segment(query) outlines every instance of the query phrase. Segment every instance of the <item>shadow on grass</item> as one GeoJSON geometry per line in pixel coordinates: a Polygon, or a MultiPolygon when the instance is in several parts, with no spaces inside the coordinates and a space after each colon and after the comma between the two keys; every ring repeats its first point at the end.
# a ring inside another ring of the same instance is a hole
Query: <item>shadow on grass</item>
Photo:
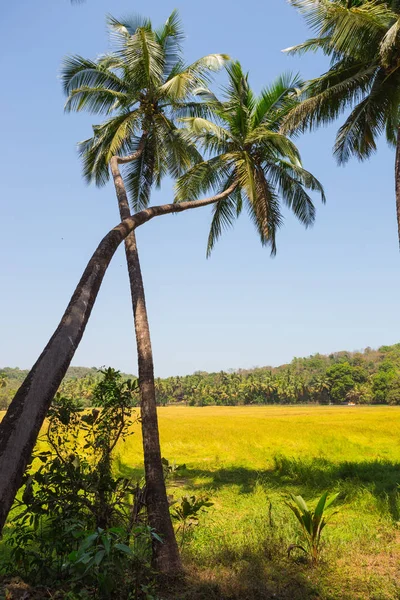
{"type": "MultiPolygon", "coordinates": [[[[400,464],[391,461],[381,460],[333,463],[323,458],[308,459],[294,458],[283,456],[275,456],[273,468],[262,470],[258,470],[241,467],[232,467],[213,470],[203,470],[186,468],[177,475],[169,480],[168,484],[174,487],[185,486],[193,490],[200,489],[206,491],[216,490],[231,485],[237,486],[241,494],[251,494],[256,484],[260,483],[267,487],[289,492],[298,490],[302,494],[311,496],[319,494],[326,490],[340,489],[346,497],[358,492],[363,488],[371,492],[376,498],[387,501],[392,518],[396,521],[400,520],[400,514],[398,496],[400,481],[400,464]],[[202,479],[206,482],[195,483],[195,479],[202,479]]],[[[117,469],[122,475],[140,479],[143,475],[143,470],[129,467],[120,461],[117,469]]]]}
{"type": "MultiPolygon", "coordinates": [[[[327,597],[325,593],[327,587],[331,589],[329,581],[329,570],[324,566],[312,569],[308,565],[290,562],[279,556],[266,561],[261,548],[259,552],[244,552],[240,558],[236,557],[232,560],[214,567],[204,568],[200,570],[196,567],[195,557],[187,566],[187,575],[184,580],[178,581],[167,589],[163,586],[163,598],[177,600],[270,600],[274,599],[285,600],[314,600],[327,597]]],[[[345,582],[341,581],[339,595],[330,597],[339,597],[343,600],[354,600],[355,596],[348,590],[345,582]]]]}
{"type": "Polygon", "coordinates": [[[347,497],[359,492],[362,488],[366,489],[380,500],[387,500],[390,513],[393,519],[397,521],[400,519],[399,502],[400,464],[382,460],[334,463],[322,458],[311,459],[291,458],[277,455],[274,459],[274,465],[271,469],[261,470],[254,470],[242,467],[223,468],[213,471],[187,469],[184,474],[185,478],[185,484],[194,489],[213,490],[232,485],[238,486],[240,494],[246,494],[251,493],[258,482],[267,487],[290,492],[295,491],[310,496],[320,494],[324,491],[338,489],[347,497]],[[197,478],[206,479],[206,483],[190,483],[197,478]]]}

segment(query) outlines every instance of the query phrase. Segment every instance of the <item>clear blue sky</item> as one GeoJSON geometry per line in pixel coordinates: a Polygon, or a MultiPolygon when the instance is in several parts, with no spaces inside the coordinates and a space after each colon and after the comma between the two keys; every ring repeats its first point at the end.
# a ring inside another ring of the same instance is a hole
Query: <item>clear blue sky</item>
{"type": "MultiPolygon", "coordinates": [[[[296,356],[398,342],[399,319],[400,267],[394,207],[393,152],[382,142],[378,155],[365,164],[353,161],[345,168],[337,167],[331,155],[335,127],[299,138],[304,165],[324,182],[329,203],[324,207],[319,204],[315,227],[307,231],[288,214],[278,238],[278,256],[273,260],[260,244],[245,214],[221,240],[209,261],[204,258],[210,212],[209,208],[155,220],[138,231],[157,375],[163,376],[209,370],[282,364],[296,356]]],[[[188,62],[209,52],[225,52],[240,60],[250,72],[251,85],[258,91],[283,70],[301,71],[304,77],[316,75],[326,67],[323,57],[311,56],[299,60],[285,56],[280,50],[303,40],[308,32],[299,15],[283,0],[236,0],[168,1],[86,0],[85,4],[71,5],[68,0],[21,0],[4,5],[0,25],[2,90],[0,119],[1,277],[0,326],[0,366],[31,367],[59,321],[83,269],[99,240],[119,219],[112,186],[98,190],[83,183],[75,142],[90,136],[96,117],[63,113],[63,97],[58,77],[62,57],[70,52],[93,58],[109,48],[104,15],[109,12],[118,17],[134,12],[150,16],[155,24],[163,22],[174,7],[179,8],[187,34],[185,49],[188,62]]],[[[114,258],[73,364],[89,366],[110,365],[128,372],[137,372],[126,264],[122,249],[114,258]]],[[[153,204],[172,200],[170,183],[153,195],[153,204]]]]}

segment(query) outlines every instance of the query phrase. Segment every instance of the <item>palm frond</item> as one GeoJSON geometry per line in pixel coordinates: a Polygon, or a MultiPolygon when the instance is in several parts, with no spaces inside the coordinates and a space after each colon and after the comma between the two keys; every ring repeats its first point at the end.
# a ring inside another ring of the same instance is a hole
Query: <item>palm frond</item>
{"type": "Polygon", "coordinates": [[[157,147],[153,136],[148,136],[144,145],[143,151],[137,159],[124,165],[123,176],[126,183],[126,187],[130,200],[131,207],[135,213],[142,210],[148,206],[150,199],[151,191],[155,178],[157,166],[157,147]]]}
{"type": "Polygon", "coordinates": [[[231,175],[233,170],[232,165],[232,161],[225,160],[225,156],[217,156],[208,160],[200,162],[194,165],[175,182],[175,201],[177,202],[194,200],[203,194],[207,193],[211,190],[221,190],[227,178],[231,175]]]}
{"type": "Polygon", "coordinates": [[[67,56],[63,61],[61,69],[61,80],[65,94],[70,94],[73,89],[84,87],[100,87],[115,91],[122,93],[127,93],[128,91],[125,81],[119,77],[116,73],[105,67],[103,67],[95,62],[77,55],[73,56],[67,56]]]}
{"type": "Polygon", "coordinates": [[[282,52],[291,55],[302,55],[308,52],[316,52],[321,49],[324,54],[329,55],[333,52],[333,49],[330,42],[330,36],[311,38],[302,43],[296,45],[282,50],[282,52]]]}
{"type": "MultiPolygon", "coordinates": [[[[378,71],[370,92],[366,98],[355,107],[339,130],[337,136],[334,148],[334,154],[340,165],[347,162],[352,154],[361,160],[368,158],[376,149],[376,138],[388,129],[389,121],[394,129],[399,121],[398,110],[400,99],[400,74],[397,70],[387,77],[383,69],[378,71]]],[[[393,137],[393,133],[388,136],[389,140],[393,137]]]]}
{"type": "MultiPolygon", "coordinates": [[[[208,239],[207,244],[206,256],[209,258],[214,247],[224,231],[233,226],[234,222],[240,214],[242,203],[241,193],[240,188],[236,188],[230,195],[217,203],[213,207],[213,212],[208,239]]],[[[230,187],[233,178],[228,178],[224,185],[222,186],[221,191],[230,187]]]]}
{"type": "Polygon", "coordinates": [[[162,27],[155,31],[156,40],[163,49],[164,57],[164,73],[163,77],[165,81],[176,64],[182,62],[182,43],[185,37],[181,21],[177,10],[175,9],[168,18],[166,22],[162,27]]]}
{"type": "Polygon", "coordinates": [[[280,196],[286,205],[293,213],[302,224],[306,227],[313,225],[315,218],[315,207],[311,198],[304,188],[317,189],[321,193],[323,201],[325,201],[324,193],[321,185],[309,172],[304,172],[300,174],[298,170],[292,168],[291,164],[284,161],[280,161],[275,165],[269,165],[266,171],[266,175],[269,181],[273,182],[280,196]],[[304,185],[306,180],[309,185],[304,185]]]}
{"type": "Polygon", "coordinates": [[[269,86],[263,89],[256,103],[254,110],[253,127],[258,127],[270,114],[273,110],[275,112],[283,108],[290,98],[303,84],[299,74],[284,73],[279,77],[269,86]]]}
{"type": "Polygon", "coordinates": [[[219,139],[220,141],[225,142],[231,138],[231,134],[228,130],[209,120],[201,117],[188,117],[186,118],[182,118],[181,121],[186,124],[190,131],[194,136],[200,136],[206,132],[211,134],[219,139]]]}
{"type": "Polygon", "coordinates": [[[381,42],[380,47],[380,54],[383,64],[387,66],[390,64],[390,60],[392,55],[396,51],[400,33],[400,16],[394,23],[387,31],[381,42]]]}
{"type": "Polygon", "coordinates": [[[127,16],[122,19],[118,19],[109,14],[106,17],[106,21],[112,42],[114,43],[118,50],[123,50],[127,42],[131,36],[134,36],[138,29],[152,30],[151,21],[147,18],[138,15],[133,15],[127,16]]]}
{"type": "Polygon", "coordinates": [[[210,74],[221,69],[229,58],[226,54],[211,54],[201,58],[192,64],[186,67],[181,64],[177,64],[176,73],[173,69],[171,74],[165,83],[161,86],[160,91],[164,94],[177,101],[181,100],[190,94],[194,93],[196,88],[203,87],[210,82],[210,74]]]}
{"type": "Polygon", "coordinates": [[[308,83],[303,92],[305,99],[293,108],[284,120],[282,128],[283,132],[291,132],[296,130],[303,131],[331,122],[338,117],[343,110],[362,100],[372,86],[377,67],[373,64],[367,65],[356,63],[345,68],[338,64],[320,77],[308,83]]]}
{"type": "Polygon", "coordinates": [[[168,172],[174,179],[179,177],[193,165],[202,161],[202,157],[194,143],[186,135],[185,131],[176,127],[174,123],[163,114],[157,115],[157,142],[159,147],[163,146],[165,151],[165,161],[168,172]]]}
{"type": "Polygon", "coordinates": [[[255,192],[254,197],[247,194],[248,200],[248,212],[257,229],[262,245],[268,245],[271,249],[271,255],[275,256],[277,251],[276,240],[276,235],[278,228],[282,225],[283,220],[279,204],[279,199],[275,191],[270,185],[266,178],[262,169],[256,166],[253,172],[255,192]]]}
{"type": "Polygon", "coordinates": [[[332,49],[343,56],[365,57],[370,51],[374,56],[388,25],[395,16],[393,12],[382,2],[378,0],[367,0],[349,5],[345,2],[330,0],[289,0],[289,2],[303,14],[309,26],[321,37],[329,36],[332,49]]]}
{"type": "Polygon", "coordinates": [[[129,106],[130,100],[129,96],[125,93],[112,90],[103,87],[82,86],[82,87],[73,89],[70,93],[68,97],[64,108],[66,112],[87,110],[93,114],[105,113],[109,113],[121,107],[125,108],[129,106]]]}
{"type": "Polygon", "coordinates": [[[286,136],[280,133],[273,132],[266,126],[261,125],[256,128],[247,136],[246,141],[248,143],[262,145],[264,149],[263,160],[267,160],[268,154],[271,158],[278,157],[286,157],[294,163],[301,166],[301,160],[299,151],[294,143],[286,136]]]}
{"type": "Polygon", "coordinates": [[[150,86],[159,86],[162,80],[164,65],[164,58],[161,46],[158,44],[153,31],[145,27],[141,27],[136,30],[135,34],[129,37],[126,41],[124,48],[124,53],[130,70],[136,80],[137,84],[140,88],[147,88],[150,86]]]}
{"type": "Polygon", "coordinates": [[[93,137],[78,144],[78,151],[82,159],[83,165],[83,174],[87,182],[95,181],[96,185],[101,186],[105,184],[109,178],[109,162],[115,154],[123,155],[128,154],[137,149],[140,137],[135,134],[139,132],[138,125],[140,118],[139,110],[130,112],[125,112],[106,121],[101,125],[93,127],[93,137]]]}

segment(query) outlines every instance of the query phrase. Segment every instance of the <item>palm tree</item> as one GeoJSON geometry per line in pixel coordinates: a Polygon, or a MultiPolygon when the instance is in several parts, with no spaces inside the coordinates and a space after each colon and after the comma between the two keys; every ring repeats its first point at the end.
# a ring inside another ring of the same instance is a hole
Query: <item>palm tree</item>
{"type": "Polygon", "coordinates": [[[299,45],[289,48],[286,52],[301,54],[305,52],[321,50],[332,61],[329,70],[321,76],[308,82],[303,91],[303,102],[294,108],[285,121],[283,130],[287,132],[298,130],[302,131],[330,123],[350,108],[350,113],[338,131],[334,148],[334,154],[339,164],[345,164],[352,155],[363,161],[376,151],[378,137],[384,133],[389,144],[396,148],[395,177],[397,221],[400,241],[400,137],[399,133],[400,85],[399,57],[400,53],[400,3],[396,0],[387,2],[364,0],[289,0],[292,5],[299,9],[317,35],[299,45]]]}
{"type": "Polygon", "coordinates": [[[118,247],[133,230],[155,217],[202,207],[221,201],[232,192],[232,187],[216,195],[200,200],[150,207],[126,219],[105,236],[90,259],[57,328],[16,394],[0,424],[0,535],[17,492],[22,482],[24,473],[51,402],[64,377],[82,337],[87,324],[105,273],[112,258],[118,247]]]}
{"type": "Polygon", "coordinates": [[[299,78],[283,75],[270,86],[264,89],[257,98],[249,86],[248,77],[238,62],[233,62],[227,68],[229,83],[225,90],[225,100],[221,101],[207,90],[199,91],[207,101],[212,113],[212,118],[196,117],[183,118],[188,127],[187,137],[199,144],[210,158],[195,165],[177,181],[177,199],[181,201],[191,197],[197,197],[211,189],[222,191],[234,186],[233,192],[214,206],[207,248],[207,256],[211,252],[223,229],[232,225],[246,204],[248,212],[256,227],[262,244],[270,246],[272,255],[276,253],[276,234],[283,221],[280,202],[284,203],[307,228],[314,223],[315,209],[307,189],[318,191],[325,203],[323,188],[317,179],[302,167],[299,153],[293,142],[279,131],[284,118],[297,102],[297,89],[300,84],[299,78]]]}
{"type": "MultiPolygon", "coordinates": [[[[186,140],[174,122],[176,114],[182,115],[190,111],[200,112],[202,107],[191,98],[193,90],[208,83],[210,72],[221,67],[227,57],[220,54],[207,55],[188,66],[184,64],[181,49],[183,33],[177,12],[173,11],[163,27],[155,31],[148,19],[137,18],[121,21],[108,17],[108,25],[116,45],[116,51],[93,61],[74,56],[65,59],[62,71],[64,90],[68,96],[66,111],[88,110],[93,113],[109,115],[105,122],[93,127],[93,137],[79,144],[85,179],[100,186],[109,180],[111,170],[117,197],[121,221],[131,216],[128,197],[134,210],[139,211],[148,205],[153,184],[159,186],[164,175],[176,177],[201,157],[195,146],[186,140]],[[125,165],[126,188],[119,169],[120,164],[125,165]]],[[[137,345],[139,381],[141,396],[141,413],[146,485],[146,498],[149,524],[163,536],[163,544],[155,544],[155,563],[159,570],[173,573],[180,569],[179,554],[170,517],[162,464],[158,429],[153,357],[142,276],[135,235],[133,231],[124,241],[129,275],[137,345]]]]}
{"type": "Polygon", "coordinates": [[[329,379],[324,375],[318,375],[313,379],[311,387],[311,391],[318,402],[328,402],[329,399],[330,385],[329,379]]]}

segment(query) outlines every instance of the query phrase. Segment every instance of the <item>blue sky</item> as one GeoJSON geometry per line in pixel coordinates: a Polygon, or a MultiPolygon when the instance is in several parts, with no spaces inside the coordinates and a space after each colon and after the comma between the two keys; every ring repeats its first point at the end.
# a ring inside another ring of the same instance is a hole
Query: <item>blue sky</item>
{"type": "MultiPolygon", "coordinates": [[[[346,168],[337,167],[331,155],[335,126],[299,138],[304,165],[324,183],[328,200],[326,207],[319,204],[314,228],[307,231],[288,214],[278,237],[278,256],[272,260],[260,245],[253,227],[244,213],[233,229],[223,236],[209,261],[204,257],[210,212],[209,208],[157,219],[137,231],[151,327],[157,375],[163,376],[209,370],[280,364],[311,353],[376,346],[398,342],[400,281],[393,180],[394,154],[382,140],[378,154],[366,163],[351,162],[346,168]]],[[[75,142],[90,136],[91,126],[99,117],[63,113],[64,101],[58,75],[63,56],[71,52],[92,58],[110,48],[105,26],[105,13],[120,17],[132,12],[150,16],[155,24],[163,22],[174,7],[179,9],[187,35],[185,50],[188,62],[209,52],[225,52],[241,61],[256,92],[284,70],[300,71],[305,78],[318,74],[327,66],[321,56],[309,56],[297,60],[281,53],[281,49],[302,41],[308,34],[305,24],[285,0],[248,1],[216,0],[168,2],[164,1],[91,0],[71,6],[68,0],[9,1],[2,11],[0,64],[3,83],[0,117],[1,278],[0,323],[0,366],[31,367],[58,323],[83,270],[98,241],[119,219],[112,185],[99,190],[83,183],[75,142]]],[[[128,372],[136,372],[136,358],[125,257],[120,249],[108,271],[90,321],[72,364],[90,366],[110,365],[128,372]]],[[[172,200],[172,183],[166,182],[161,191],[153,193],[153,205],[172,200]]]]}

